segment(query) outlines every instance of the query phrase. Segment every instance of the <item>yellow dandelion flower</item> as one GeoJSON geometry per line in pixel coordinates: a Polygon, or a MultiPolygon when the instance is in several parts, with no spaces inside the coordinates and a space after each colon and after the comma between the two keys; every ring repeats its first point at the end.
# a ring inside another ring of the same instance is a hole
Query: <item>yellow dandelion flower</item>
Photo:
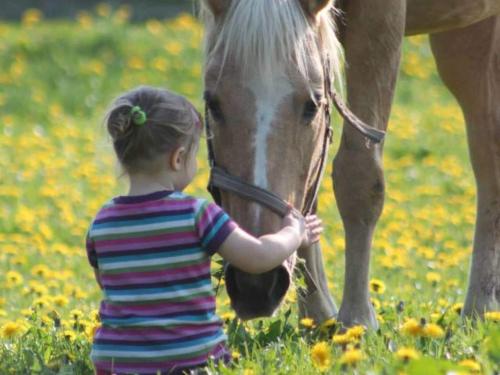
{"type": "Polygon", "coordinates": [[[458,365],[465,368],[470,371],[475,372],[480,372],[481,370],[481,366],[479,363],[472,359],[466,359],[459,362],[458,365]]]}
{"type": "Polygon", "coordinates": [[[306,318],[301,319],[300,322],[301,325],[306,328],[313,328],[315,324],[313,319],[309,318],[306,317],[306,318]]]}
{"type": "Polygon", "coordinates": [[[421,335],[423,331],[423,327],[416,319],[412,318],[408,320],[407,320],[400,329],[402,333],[412,336],[417,336],[421,335]]]}
{"type": "Polygon", "coordinates": [[[439,273],[435,272],[428,272],[426,275],[426,280],[431,283],[433,284],[437,284],[440,280],[441,282],[441,276],[439,273]]]}
{"type": "Polygon", "coordinates": [[[34,25],[38,23],[42,20],[43,16],[43,13],[38,9],[30,8],[25,11],[22,16],[22,24],[25,26],[30,26],[34,25]]]}
{"type": "Polygon", "coordinates": [[[413,348],[406,347],[402,347],[395,353],[396,357],[403,360],[403,361],[407,361],[415,359],[418,359],[420,356],[419,352],[413,348]]]}
{"type": "Polygon", "coordinates": [[[0,333],[2,338],[10,339],[24,332],[25,328],[24,326],[17,322],[12,321],[4,324],[0,329],[0,333]]]}
{"type": "Polygon", "coordinates": [[[324,341],[315,344],[311,350],[311,358],[314,366],[321,372],[327,371],[331,365],[331,350],[328,344],[324,341]]]}
{"type": "Polygon", "coordinates": [[[93,23],[93,20],[89,12],[85,11],[79,11],[76,17],[77,21],[82,28],[86,28],[87,29],[91,27],[93,23]]]}
{"type": "Polygon", "coordinates": [[[487,312],[484,314],[484,318],[489,321],[498,322],[500,322],[500,311],[495,311],[491,312],[487,312]]]}
{"type": "Polygon", "coordinates": [[[57,306],[62,307],[66,306],[69,302],[69,299],[63,295],[57,295],[53,297],[52,298],[53,303],[57,306]]]}
{"type": "Polygon", "coordinates": [[[243,371],[243,375],[255,375],[255,371],[252,369],[244,369],[243,371]]]}
{"type": "Polygon", "coordinates": [[[359,326],[354,326],[350,328],[347,330],[346,335],[352,339],[356,339],[355,340],[362,338],[360,337],[365,333],[366,329],[364,326],[358,325],[359,326]]]}
{"type": "Polygon", "coordinates": [[[43,297],[39,297],[33,300],[32,305],[31,305],[33,309],[43,309],[49,306],[50,305],[50,301],[48,297],[46,296],[41,296],[43,297]]]}
{"type": "Polygon", "coordinates": [[[85,329],[85,333],[89,341],[93,339],[98,328],[100,328],[100,324],[88,324],[85,329]]]}
{"type": "Polygon", "coordinates": [[[343,353],[339,360],[341,364],[348,365],[354,365],[365,358],[361,350],[357,349],[352,349],[343,353]]]}
{"type": "Polygon", "coordinates": [[[341,345],[345,345],[353,341],[353,339],[349,336],[346,334],[337,334],[332,337],[333,342],[336,344],[341,345]]]}
{"type": "Polygon", "coordinates": [[[23,283],[23,279],[24,280],[21,274],[16,271],[8,271],[6,274],[6,283],[7,287],[10,287],[17,286],[23,283]]]}
{"type": "Polygon", "coordinates": [[[426,324],[423,328],[423,333],[422,331],[423,336],[435,338],[439,338],[443,337],[445,333],[443,329],[438,325],[433,323],[428,323],[430,324],[426,324]]]}
{"type": "Polygon", "coordinates": [[[220,315],[220,318],[225,321],[227,321],[231,320],[235,318],[235,313],[231,311],[229,312],[227,312],[220,315]]]}
{"type": "Polygon", "coordinates": [[[371,279],[369,283],[370,291],[377,294],[382,294],[385,292],[386,288],[384,282],[378,279],[371,279]]]}
{"type": "Polygon", "coordinates": [[[234,351],[231,353],[232,359],[237,360],[240,358],[241,358],[241,354],[239,352],[235,351],[234,351]]]}
{"type": "Polygon", "coordinates": [[[336,325],[337,321],[335,318],[331,318],[325,321],[321,324],[321,329],[326,330],[336,325]]]}
{"type": "Polygon", "coordinates": [[[64,331],[63,332],[63,337],[68,340],[72,342],[73,341],[76,339],[76,333],[72,330],[66,330],[64,331]]]}
{"type": "Polygon", "coordinates": [[[463,303],[456,303],[452,305],[451,310],[457,313],[457,314],[461,314],[463,307],[463,303]]]}
{"type": "Polygon", "coordinates": [[[377,310],[379,310],[381,308],[381,304],[380,300],[379,300],[376,298],[371,298],[371,302],[373,307],[377,310]]]}
{"type": "Polygon", "coordinates": [[[99,3],[96,7],[96,11],[99,16],[104,17],[108,17],[111,13],[112,10],[109,4],[102,2],[103,3],[99,3]]]}

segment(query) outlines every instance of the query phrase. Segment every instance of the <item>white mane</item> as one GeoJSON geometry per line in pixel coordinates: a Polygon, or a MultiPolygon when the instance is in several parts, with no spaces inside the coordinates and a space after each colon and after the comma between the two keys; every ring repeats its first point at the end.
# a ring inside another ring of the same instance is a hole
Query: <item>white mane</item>
{"type": "Polygon", "coordinates": [[[333,19],[333,5],[326,8],[317,16],[318,24],[314,25],[305,14],[298,0],[232,0],[230,5],[224,17],[216,21],[210,10],[206,0],[201,0],[201,16],[206,28],[205,46],[206,62],[216,52],[223,51],[222,67],[230,54],[237,65],[242,67],[244,72],[257,72],[267,82],[271,82],[276,75],[282,73],[287,65],[293,62],[304,77],[308,78],[308,67],[312,63],[319,65],[328,58],[332,71],[331,78],[339,77],[341,54],[341,48],[336,35],[336,31],[333,19]]]}

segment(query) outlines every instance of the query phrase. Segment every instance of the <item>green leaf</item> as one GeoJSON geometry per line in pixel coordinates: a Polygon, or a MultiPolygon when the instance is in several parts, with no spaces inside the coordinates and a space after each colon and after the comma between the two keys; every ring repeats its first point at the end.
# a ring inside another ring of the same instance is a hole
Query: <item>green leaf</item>
{"type": "Polygon", "coordinates": [[[488,354],[493,363],[500,363],[500,328],[497,328],[492,330],[492,331],[488,336],[487,340],[486,341],[486,346],[488,354]]]}
{"type": "Polygon", "coordinates": [[[448,371],[455,370],[459,370],[462,368],[445,360],[434,359],[432,358],[424,358],[412,361],[409,365],[407,373],[410,375],[423,375],[421,374],[430,375],[445,375],[448,371]]]}

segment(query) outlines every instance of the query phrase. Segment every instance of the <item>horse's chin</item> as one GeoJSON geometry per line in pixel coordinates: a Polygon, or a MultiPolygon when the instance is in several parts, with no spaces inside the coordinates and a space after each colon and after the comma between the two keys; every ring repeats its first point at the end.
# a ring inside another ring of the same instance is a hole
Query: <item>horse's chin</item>
{"type": "Polygon", "coordinates": [[[272,316],[281,304],[291,283],[291,271],[293,267],[294,260],[289,260],[282,265],[272,270],[262,274],[257,275],[249,274],[238,269],[229,264],[226,267],[225,272],[226,288],[231,301],[231,305],[240,319],[245,320],[272,316]]]}

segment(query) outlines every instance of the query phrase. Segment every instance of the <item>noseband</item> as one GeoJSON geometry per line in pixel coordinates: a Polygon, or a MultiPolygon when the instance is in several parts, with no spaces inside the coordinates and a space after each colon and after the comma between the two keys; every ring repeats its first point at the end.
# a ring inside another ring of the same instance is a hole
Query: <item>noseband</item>
{"type": "MultiPolygon", "coordinates": [[[[261,204],[281,217],[285,216],[290,212],[291,206],[275,193],[244,181],[226,171],[216,163],[213,141],[213,135],[209,119],[208,107],[205,105],[205,124],[207,139],[207,145],[210,170],[210,177],[208,185],[208,190],[217,204],[221,205],[221,190],[233,193],[247,200],[261,204]]],[[[333,138],[333,131],[331,125],[331,118],[330,107],[332,102],[346,122],[352,126],[373,143],[379,143],[386,137],[384,132],[366,124],[351,112],[331,86],[329,65],[327,62],[324,66],[324,86],[326,102],[322,106],[325,122],[325,128],[321,153],[318,163],[317,173],[312,186],[307,193],[304,206],[299,209],[291,208],[302,215],[313,213],[326,163],[328,156],[328,150],[333,138]]]]}

